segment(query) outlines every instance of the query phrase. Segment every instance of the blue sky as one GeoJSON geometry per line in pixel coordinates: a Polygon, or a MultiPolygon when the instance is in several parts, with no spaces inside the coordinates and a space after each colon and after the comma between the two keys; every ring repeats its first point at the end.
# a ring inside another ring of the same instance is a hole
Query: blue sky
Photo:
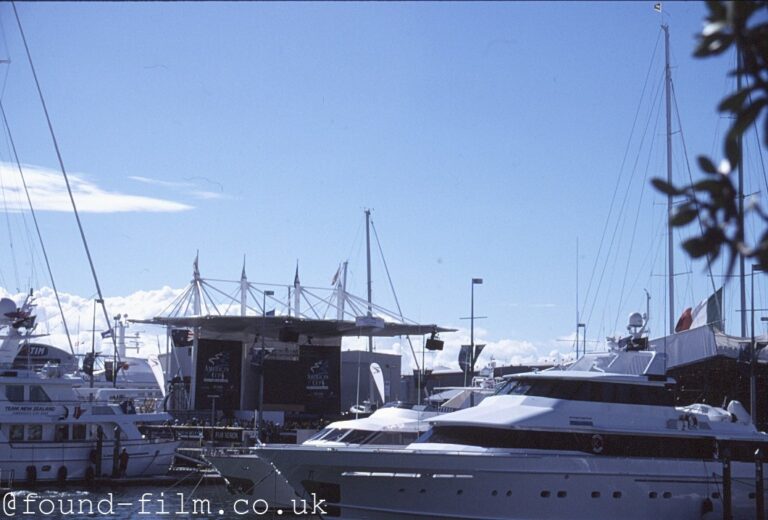
{"type": "MultiPolygon", "coordinates": [[[[644,287],[652,293],[652,331],[661,334],[664,324],[663,199],[648,186],[649,177],[664,174],[663,114],[660,110],[663,44],[653,2],[375,3],[21,3],[17,5],[68,171],[82,181],[83,221],[106,295],[114,297],[187,284],[197,249],[204,277],[237,279],[245,254],[249,280],[291,284],[297,259],[303,284],[328,287],[339,261],[349,259],[351,292],[365,295],[363,210],[370,207],[405,315],[418,320],[465,328],[471,277],[486,279],[475,295],[481,338],[547,354],[554,349],[568,352],[576,314],[576,239],[579,243],[580,306],[592,340],[621,330],[628,312],[645,309],[644,287]],[[607,246],[615,228],[618,232],[605,267],[607,246]],[[618,182],[617,202],[609,219],[610,201],[618,182]],[[606,220],[608,234],[598,258],[606,220]]],[[[71,213],[57,203],[56,182],[44,174],[58,167],[10,4],[0,5],[2,35],[2,98],[21,159],[49,189],[36,203],[62,291],[88,298],[94,292],[71,213]]],[[[663,10],[670,25],[676,96],[691,162],[700,152],[720,157],[719,141],[726,126],[714,110],[732,84],[725,76],[733,57],[696,61],[690,56],[705,15],[704,3],[667,2],[663,10]]],[[[707,296],[702,264],[687,265],[678,251],[678,289],[677,313],[707,296]]],[[[33,284],[48,285],[38,256],[2,273],[8,292],[33,284]]],[[[380,260],[374,260],[374,300],[394,307],[380,260]]],[[[18,214],[8,221],[17,255],[24,257],[23,221],[18,214]]],[[[674,159],[680,182],[687,178],[678,140],[674,159]]],[[[4,138],[0,160],[13,162],[4,138]]],[[[763,179],[757,175],[747,187],[759,191],[763,179]]]]}

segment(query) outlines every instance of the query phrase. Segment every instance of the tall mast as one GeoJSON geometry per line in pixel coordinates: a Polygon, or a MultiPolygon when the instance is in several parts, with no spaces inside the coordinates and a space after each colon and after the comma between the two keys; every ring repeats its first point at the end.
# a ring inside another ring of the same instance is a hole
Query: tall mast
{"type": "MultiPolygon", "coordinates": [[[[669,26],[663,23],[662,28],[665,34],[665,89],[667,142],[666,140],[667,152],[667,183],[672,184],[672,144],[671,137],[672,133],[671,126],[671,72],[669,54],[669,26]]],[[[669,217],[671,217],[673,208],[673,199],[672,195],[667,195],[668,235],[668,292],[669,334],[673,334],[675,326],[674,283],[674,257],[673,228],[669,221],[669,217]]]]}
{"type": "MultiPolygon", "coordinates": [[[[738,161],[736,166],[738,173],[738,204],[739,226],[743,234],[739,237],[740,242],[744,240],[743,229],[744,231],[744,179],[742,155],[743,151],[742,146],[742,136],[740,132],[738,137],[737,146],[739,153],[738,161]]],[[[742,248],[739,251],[739,267],[741,323],[741,338],[747,337],[747,318],[745,268],[745,259],[742,248]]],[[[742,56],[737,47],[737,92],[741,90],[742,86],[742,56]]]]}
{"type": "Polygon", "coordinates": [[[578,361],[579,324],[580,322],[579,319],[579,241],[577,236],[576,241],[576,259],[575,263],[576,267],[576,286],[575,290],[576,300],[576,337],[575,341],[576,351],[576,358],[578,361]]]}
{"type": "MultiPolygon", "coordinates": [[[[370,209],[365,209],[366,225],[366,250],[367,272],[367,300],[368,304],[367,311],[367,316],[372,318],[372,289],[371,266],[370,232],[370,209]]],[[[374,403],[374,382],[370,370],[368,374],[369,380],[369,402],[374,403]]],[[[368,337],[368,352],[373,353],[373,340],[371,334],[368,337]]],[[[372,356],[369,356],[369,363],[371,362],[372,356]]]]}
{"type": "MultiPolygon", "coordinates": [[[[367,272],[367,300],[368,304],[367,311],[367,316],[372,317],[372,290],[371,267],[370,235],[370,209],[365,209],[366,225],[366,250],[367,272]]],[[[369,352],[373,352],[372,343],[372,336],[369,336],[368,347],[369,352]]]]}

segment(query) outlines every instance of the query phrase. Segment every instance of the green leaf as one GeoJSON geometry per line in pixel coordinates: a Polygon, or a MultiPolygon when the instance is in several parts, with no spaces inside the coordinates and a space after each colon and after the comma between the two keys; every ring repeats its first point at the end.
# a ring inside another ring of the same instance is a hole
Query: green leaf
{"type": "Polygon", "coordinates": [[[730,131],[725,140],[725,151],[726,157],[730,163],[732,168],[735,168],[739,163],[740,165],[741,153],[738,143],[738,139],[733,138],[730,131]]]}
{"type": "Polygon", "coordinates": [[[718,112],[738,112],[753,89],[753,87],[746,87],[723,99],[718,106],[718,112]]]}
{"type": "Polygon", "coordinates": [[[713,162],[708,157],[704,156],[698,156],[697,161],[698,159],[699,167],[706,173],[715,174],[717,173],[717,169],[713,162]]]}
{"type": "Polygon", "coordinates": [[[760,98],[747,107],[743,110],[737,113],[737,118],[728,133],[728,137],[732,137],[735,138],[742,135],[754,122],[763,108],[768,104],[768,98],[760,98]]]}
{"type": "Polygon", "coordinates": [[[680,195],[684,193],[684,192],[677,188],[675,186],[660,178],[653,178],[651,181],[652,185],[659,191],[665,194],[673,196],[680,195]]]}
{"type": "Polygon", "coordinates": [[[704,57],[713,56],[721,54],[727,50],[733,42],[734,39],[732,35],[718,31],[700,38],[699,44],[694,53],[694,57],[704,57]]]}
{"type": "Polygon", "coordinates": [[[695,208],[684,206],[672,215],[669,221],[673,227],[678,227],[686,225],[693,221],[698,216],[698,212],[695,208]]]}
{"type": "Polygon", "coordinates": [[[700,192],[707,192],[713,197],[724,192],[727,188],[727,186],[724,186],[721,180],[710,179],[706,179],[696,183],[691,186],[693,190],[700,192]]]}
{"type": "Polygon", "coordinates": [[[716,248],[708,241],[701,237],[697,237],[686,240],[682,245],[685,251],[693,258],[699,258],[714,252],[716,248]]]}

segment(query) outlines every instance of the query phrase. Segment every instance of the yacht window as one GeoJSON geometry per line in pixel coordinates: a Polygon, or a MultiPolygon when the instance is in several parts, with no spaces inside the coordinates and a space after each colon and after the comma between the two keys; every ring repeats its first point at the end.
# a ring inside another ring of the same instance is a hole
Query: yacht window
{"type": "Polygon", "coordinates": [[[24,437],[24,425],[10,425],[9,439],[11,442],[16,441],[22,441],[24,437]]]}
{"type": "Polygon", "coordinates": [[[526,395],[568,400],[615,403],[666,406],[671,406],[674,402],[674,395],[672,391],[665,387],[596,381],[564,380],[547,379],[531,380],[511,380],[497,394],[526,395]]]}
{"type": "Polygon", "coordinates": [[[42,440],[42,425],[27,425],[27,440],[32,441],[38,441],[42,440]]]}
{"type": "Polygon", "coordinates": [[[24,385],[5,385],[5,394],[8,401],[15,402],[24,402],[24,385]]]}
{"type": "Polygon", "coordinates": [[[72,440],[86,440],[86,425],[82,424],[74,424],[72,427],[72,440]]]}
{"type": "Polygon", "coordinates": [[[306,440],[311,441],[315,441],[320,440],[334,430],[333,428],[324,428],[316,433],[308,439],[306,440]]]}
{"type": "Polygon", "coordinates": [[[352,430],[346,429],[334,429],[326,436],[322,439],[323,441],[334,442],[338,441],[349,432],[352,430]]]}
{"type": "Polygon", "coordinates": [[[364,441],[374,433],[368,430],[350,430],[348,434],[338,440],[345,443],[350,444],[365,444],[364,441]]]}
{"type": "Polygon", "coordinates": [[[64,424],[60,425],[56,425],[55,429],[54,442],[60,442],[65,441],[69,439],[68,425],[64,424]]]}
{"type": "Polygon", "coordinates": [[[365,444],[390,445],[406,445],[415,441],[418,436],[416,432],[381,431],[367,441],[365,444]]]}
{"type": "Polygon", "coordinates": [[[30,401],[35,402],[50,402],[50,398],[42,387],[38,385],[30,385],[30,401]]]}

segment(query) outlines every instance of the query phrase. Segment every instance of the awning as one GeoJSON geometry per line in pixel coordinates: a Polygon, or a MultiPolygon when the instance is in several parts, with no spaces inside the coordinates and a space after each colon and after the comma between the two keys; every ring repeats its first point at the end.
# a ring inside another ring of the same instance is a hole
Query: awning
{"type": "Polygon", "coordinates": [[[177,328],[190,328],[199,327],[205,331],[221,333],[264,334],[265,337],[279,339],[287,330],[292,333],[315,337],[391,337],[411,335],[425,335],[434,333],[453,332],[457,329],[443,328],[433,324],[410,324],[379,322],[374,325],[366,325],[364,320],[360,322],[332,320],[316,320],[279,316],[198,316],[194,317],[156,317],[149,320],[130,320],[131,322],[166,326],[177,328]]]}

